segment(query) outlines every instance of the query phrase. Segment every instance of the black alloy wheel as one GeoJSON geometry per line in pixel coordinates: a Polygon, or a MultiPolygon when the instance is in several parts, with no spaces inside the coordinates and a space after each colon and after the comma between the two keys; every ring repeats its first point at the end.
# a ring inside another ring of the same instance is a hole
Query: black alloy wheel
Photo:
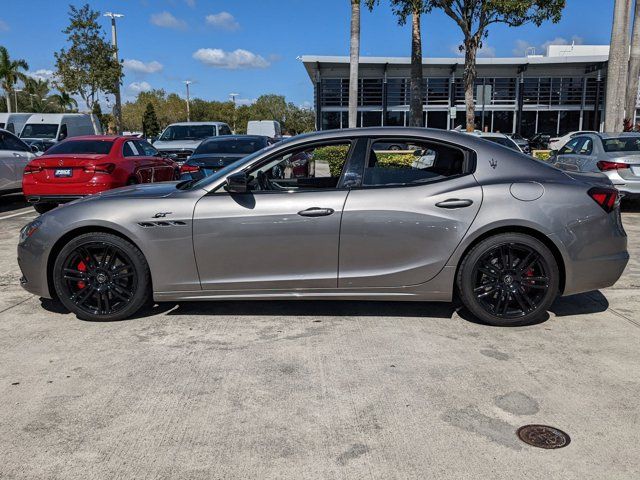
{"type": "Polygon", "coordinates": [[[140,308],[149,297],[149,271],[148,266],[140,250],[127,241],[115,235],[104,233],[90,233],[75,238],[64,247],[58,256],[54,268],[54,285],[59,298],[65,306],[80,318],[90,320],[116,320],[128,317],[140,308]]]}
{"type": "Polygon", "coordinates": [[[523,325],[542,320],[558,292],[559,274],[555,259],[547,247],[536,239],[522,234],[503,234],[486,239],[473,248],[465,258],[459,272],[458,286],[463,304],[479,319],[493,325],[523,325]]]}

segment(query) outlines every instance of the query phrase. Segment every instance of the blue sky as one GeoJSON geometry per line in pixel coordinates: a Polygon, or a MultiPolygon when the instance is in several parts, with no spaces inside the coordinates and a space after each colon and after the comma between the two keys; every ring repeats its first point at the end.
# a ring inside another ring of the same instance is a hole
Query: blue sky
{"type": "MultiPolygon", "coordinates": [[[[95,10],[119,12],[126,16],[118,21],[120,55],[125,61],[124,98],[131,98],[140,89],[159,88],[184,94],[183,79],[193,80],[192,96],[208,99],[225,100],[230,92],[239,93],[241,101],[250,101],[265,93],[285,94],[287,99],[301,105],[312,103],[312,87],[303,67],[296,57],[304,54],[327,55],[348,55],[349,25],[349,0],[94,0],[89,2],[95,10]]],[[[613,0],[568,0],[561,23],[515,28],[494,25],[485,44],[484,56],[521,56],[526,46],[535,46],[540,54],[549,41],[594,44],[609,44],[613,0]]],[[[46,76],[53,67],[53,53],[64,46],[64,35],[60,32],[66,26],[68,3],[79,5],[85,2],[54,0],[2,1],[3,7],[0,11],[0,45],[6,46],[13,57],[27,59],[31,70],[46,76]]],[[[362,22],[361,55],[382,56],[408,56],[410,52],[410,31],[408,26],[398,26],[386,0],[381,0],[380,5],[372,14],[363,8],[362,22]]],[[[443,14],[435,13],[423,16],[423,47],[425,56],[454,57],[462,37],[457,26],[443,14]]],[[[107,17],[102,22],[108,33],[110,26],[107,17]]]]}

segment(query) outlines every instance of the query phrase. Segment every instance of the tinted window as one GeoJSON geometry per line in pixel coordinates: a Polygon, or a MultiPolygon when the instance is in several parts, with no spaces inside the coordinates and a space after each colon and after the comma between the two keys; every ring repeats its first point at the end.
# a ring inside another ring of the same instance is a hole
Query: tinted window
{"type": "Polygon", "coordinates": [[[462,150],[455,148],[427,142],[419,142],[407,141],[409,149],[401,152],[385,153],[376,151],[375,142],[369,152],[369,159],[364,171],[363,186],[395,186],[427,183],[462,174],[464,165],[465,156],[462,150]]]}
{"type": "Polygon", "coordinates": [[[135,145],[133,141],[128,141],[124,144],[123,149],[123,157],[141,156],[142,154],[135,145]]]}
{"type": "Polygon", "coordinates": [[[30,150],[25,144],[12,134],[5,132],[0,132],[0,150],[23,151],[28,151],[30,150]]]}
{"type": "Polygon", "coordinates": [[[30,138],[55,139],[58,131],[58,124],[46,124],[40,123],[38,124],[26,124],[23,129],[20,135],[21,137],[30,138]]]}
{"type": "Polygon", "coordinates": [[[195,150],[194,154],[216,154],[220,153],[235,154],[250,154],[266,146],[265,139],[257,138],[241,139],[225,139],[205,141],[195,150]]]}
{"type": "Polygon", "coordinates": [[[623,137],[604,139],[602,141],[605,152],[636,152],[640,151],[640,137],[632,136],[634,137],[623,137]]]}
{"type": "Polygon", "coordinates": [[[567,143],[559,152],[559,154],[572,154],[576,153],[577,149],[579,143],[581,143],[581,139],[580,138],[576,138],[567,143]]]}
{"type": "Polygon", "coordinates": [[[218,127],[219,131],[219,135],[231,135],[232,133],[230,129],[227,125],[222,125],[218,127]]]}
{"type": "Polygon", "coordinates": [[[157,150],[147,142],[145,141],[136,141],[135,143],[138,148],[138,150],[142,151],[145,156],[158,156],[159,154],[157,150]]]}
{"type": "Polygon", "coordinates": [[[581,145],[578,152],[581,155],[592,155],[593,143],[592,139],[588,138],[585,138],[583,143],[581,145]]]}
{"type": "Polygon", "coordinates": [[[70,140],[56,144],[48,149],[44,155],[63,154],[107,154],[110,152],[113,145],[113,141],[99,140],[70,140]]]}
{"type": "Polygon", "coordinates": [[[511,140],[507,138],[499,137],[480,137],[491,142],[504,146],[508,148],[519,152],[520,151],[516,144],[511,140]]]}
{"type": "Polygon", "coordinates": [[[215,126],[211,125],[173,125],[175,126],[170,126],[164,131],[159,139],[161,141],[190,140],[197,140],[216,135],[215,126]]]}

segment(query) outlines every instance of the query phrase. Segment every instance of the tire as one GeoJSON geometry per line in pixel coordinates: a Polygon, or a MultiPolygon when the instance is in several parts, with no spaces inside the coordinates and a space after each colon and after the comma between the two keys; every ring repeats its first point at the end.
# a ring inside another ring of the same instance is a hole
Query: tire
{"type": "Polygon", "coordinates": [[[51,203],[39,203],[33,205],[34,209],[37,213],[42,214],[47,212],[57,207],[58,205],[59,204],[51,203]]]}
{"type": "Polygon", "coordinates": [[[135,185],[139,183],[137,179],[134,177],[132,177],[128,179],[126,183],[126,186],[135,185]]]}
{"type": "Polygon", "coordinates": [[[81,234],[67,243],[58,254],[53,269],[53,281],[56,294],[65,307],[76,315],[79,319],[94,321],[113,321],[125,319],[136,313],[151,297],[151,281],[149,267],[143,254],[135,245],[116,235],[100,232],[81,234]]]}
{"type": "Polygon", "coordinates": [[[519,326],[537,323],[546,319],[548,309],[557,296],[559,289],[559,269],[553,254],[542,242],[528,235],[517,233],[504,233],[487,238],[478,243],[466,254],[461,263],[456,280],[459,296],[462,303],[473,316],[485,323],[496,326],[519,326]]]}

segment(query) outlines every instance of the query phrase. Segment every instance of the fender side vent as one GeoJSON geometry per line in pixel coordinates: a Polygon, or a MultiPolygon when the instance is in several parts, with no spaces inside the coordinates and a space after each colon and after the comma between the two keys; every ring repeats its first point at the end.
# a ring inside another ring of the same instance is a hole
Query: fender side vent
{"type": "Polygon", "coordinates": [[[182,221],[159,221],[157,222],[139,222],[138,225],[144,228],[160,227],[179,226],[187,226],[186,222],[182,221]]]}

